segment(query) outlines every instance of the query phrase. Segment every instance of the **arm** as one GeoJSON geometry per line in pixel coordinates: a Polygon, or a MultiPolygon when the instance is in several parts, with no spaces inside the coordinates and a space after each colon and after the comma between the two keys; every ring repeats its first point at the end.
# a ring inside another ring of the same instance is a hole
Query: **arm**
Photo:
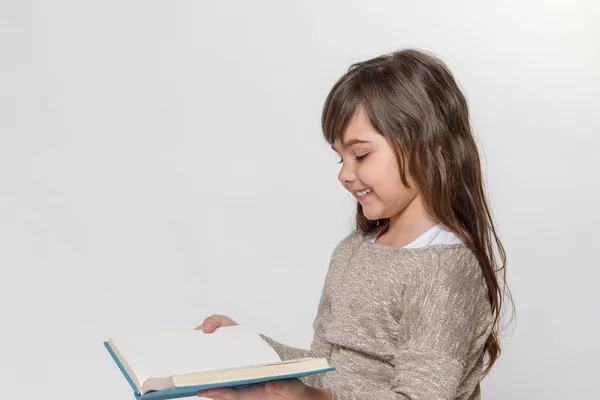
{"type": "Polygon", "coordinates": [[[298,348],[281,343],[270,337],[263,334],[259,335],[275,350],[282,360],[289,360],[298,358],[313,357],[311,350],[307,349],[298,348]]]}
{"type": "MultiPolygon", "coordinates": [[[[332,351],[332,345],[325,340],[324,335],[324,322],[326,321],[329,311],[329,298],[328,291],[329,283],[333,262],[335,258],[335,251],[333,256],[332,256],[318,306],[317,314],[313,322],[313,338],[310,350],[293,347],[279,342],[263,334],[260,335],[278,354],[282,360],[288,360],[297,358],[316,357],[318,358],[323,357],[329,359],[332,351]]],[[[307,385],[317,388],[321,387],[322,374],[315,375],[299,378],[307,385]]],[[[319,397],[324,393],[316,393],[319,397]]]]}
{"type": "MultiPolygon", "coordinates": [[[[322,293],[318,308],[317,315],[313,323],[314,334],[310,349],[302,349],[283,344],[265,335],[259,334],[278,354],[282,360],[287,360],[299,358],[314,357],[324,357],[329,359],[331,353],[332,347],[323,337],[322,332],[323,321],[325,317],[327,299],[325,288],[322,293]]],[[[300,378],[305,384],[316,388],[321,387],[322,374],[318,374],[300,378]]],[[[319,397],[324,393],[318,393],[319,397]]]]}

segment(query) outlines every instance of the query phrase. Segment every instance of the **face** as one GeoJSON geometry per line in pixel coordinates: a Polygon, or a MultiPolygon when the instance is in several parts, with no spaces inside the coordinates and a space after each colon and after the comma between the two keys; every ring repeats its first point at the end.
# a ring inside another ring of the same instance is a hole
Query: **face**
{"type": "Polygon", "coordinates": [[[338,178],[344,187],[361,203],[365,217],[371,220],[386,218],[391,218],[399,214],[416,198],[419,193],[417,186],[406,169],[406,177],[411,189],[405,187],[402,182],[396,157],[393,149],[386,139],[372,127],[363,108],[358,106],[342,137],[343,141],[337,140],[332,146],[341,158],[342,166],[338,178]]]}

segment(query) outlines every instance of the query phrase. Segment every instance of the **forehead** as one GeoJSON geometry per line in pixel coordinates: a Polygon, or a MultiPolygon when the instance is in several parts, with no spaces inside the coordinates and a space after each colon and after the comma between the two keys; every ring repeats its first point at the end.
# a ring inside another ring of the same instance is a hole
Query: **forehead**
{"type": "Polygon", "coordinates": [[[371,124],[366,113],[362,107],[359,107],[353,115],[340,138],[339,136],[332,145],[332,148],[346,148],[356,144],[378,142],[383,139],[383,138],[371,124]]]}

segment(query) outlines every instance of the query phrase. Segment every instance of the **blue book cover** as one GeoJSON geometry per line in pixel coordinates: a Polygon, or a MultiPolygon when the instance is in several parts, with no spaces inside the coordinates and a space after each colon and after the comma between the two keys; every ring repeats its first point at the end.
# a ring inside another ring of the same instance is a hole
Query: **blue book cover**
{"type": "Polygon", "coordinates": [[[233,382],[217,383],[205,385],[178,387],[149,392],[143,395],[140,394],[132,379],[126,371],[114,352],[108,342],[103,342],[109,353],[132,388],[136,399],[139,400],[162,400],[186,397],[196,397],[198,391],[208,389],[222,387],[231,387],[238,388],[254,384],[262,383],[274,380],[297,378],[332,371],[336,369],[332,367],[325,369],[301,373],[275,376],[256,379],[241,380],[233,382]]]}

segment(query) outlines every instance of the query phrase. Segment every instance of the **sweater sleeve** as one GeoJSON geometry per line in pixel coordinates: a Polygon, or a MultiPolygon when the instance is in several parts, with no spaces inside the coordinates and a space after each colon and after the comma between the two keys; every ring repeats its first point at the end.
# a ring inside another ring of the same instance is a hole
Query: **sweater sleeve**
{"type": "MultiPolygon", "coordinates": [[[[303,349],[290,346],[277,341],[263,334],[259,334],[278,354],[282,360],[287,360],[299,358],[313,357],[322,358],[320,357],[330,358],[332,347],[324,338],[322,334],[322,323],[324,318],[325,298],[325,293],[323,293],[319,305],[317,315],[313,323],[314,333],[310,349],[303,349]]],[[[322,374],[317,374],[300,378],[305,385],[322,388],[322,374]]]]}
{"type": "MultiPolygon", "coordinates": [[[[278,354],[282,360],[286,360],[298,358],[313,357],[319,358],[323,357],[330,360],[332,350],[332,346],[325,338],[325,325],[330,309],[329,290],[333,267],[337,259],[339,244],[334,251],[331,259],[329,265],[318,306],[317,313],[313,323],[313,337],[310,349],[303,349],[290,346],[277,341],[274,339],[263,334],[260,335],[278,354]]],[[[321,388],[323,374],[318,374],[300,378],[306,385],[321,388]]]]}
{"type": "Polygon", "coordinates": [[[490,308],[481,279],[481,273],[478,267],[459,265],[445,265],[441,264],[432,278],[422,284],[405,300],[411,303],[405,305],[405,315],[399,322],[408,324],[410,335],[407,339],[399,336],[393,361],[395,375],[387,390],[360,390],[341,388],[331,388],[332,400],[449,400],[458,397],[458,389],[463,376],[465,362],[475,335],[489,335],[489,324],[482,324],[489,316],[490,308]]]}

